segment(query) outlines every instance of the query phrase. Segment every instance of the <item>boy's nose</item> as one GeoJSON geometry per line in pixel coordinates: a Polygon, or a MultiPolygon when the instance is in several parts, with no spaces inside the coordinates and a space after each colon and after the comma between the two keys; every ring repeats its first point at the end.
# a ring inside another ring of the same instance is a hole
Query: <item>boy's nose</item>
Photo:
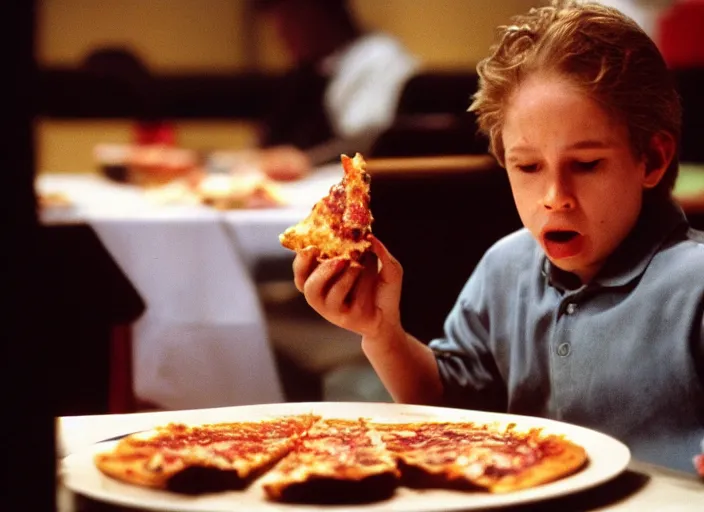
{"type": "Polygon", "coordinates": [[[543,199],[543,206],[548,210],[553,210],[557,211],[562,210],[569,210],[573,209],[575,205],[575,201],[574,197],[566,183],[560,180],[556,180],[555,182],[550,183],[543,199]]]}

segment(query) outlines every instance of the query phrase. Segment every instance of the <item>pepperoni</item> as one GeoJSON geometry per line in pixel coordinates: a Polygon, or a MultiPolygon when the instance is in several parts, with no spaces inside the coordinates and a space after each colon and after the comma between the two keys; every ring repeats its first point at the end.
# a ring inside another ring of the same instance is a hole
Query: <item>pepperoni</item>
{"type": "Polygon", "coordinates": [[[370,220],[370,214],[369,209],[360,204],[350,204],[347,209],[345,213],[345,219],[346,223],[355,225],[360,226],[365,226],[369,224],[370,220]]]}
{"type": "Polygon", "coordinates": [[[163,459],[164,463],[168,464],[172,464],[178,461],[180,459],[177,455],[166,453],[163,454],[163,459]]]}

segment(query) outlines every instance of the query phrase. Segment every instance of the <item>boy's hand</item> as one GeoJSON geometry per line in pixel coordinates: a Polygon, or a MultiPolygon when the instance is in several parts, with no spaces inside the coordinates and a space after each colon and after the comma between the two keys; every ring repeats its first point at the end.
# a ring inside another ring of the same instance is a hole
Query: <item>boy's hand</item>
{"type": "Polygon", "coordinates": [[[331,323],[360,334],[369,338],[376,338],[401,331],[399,306],[403,271],[399,263],[375,237],[371,237],[372,245],[372,252],[364,255],[361,267],[353,266],[347,260],[333,259],[318,263],[316,250],[311,248],[297,254],[293,264],[294,280],[297,289],[303,293],[310,306],[331,323]]]}

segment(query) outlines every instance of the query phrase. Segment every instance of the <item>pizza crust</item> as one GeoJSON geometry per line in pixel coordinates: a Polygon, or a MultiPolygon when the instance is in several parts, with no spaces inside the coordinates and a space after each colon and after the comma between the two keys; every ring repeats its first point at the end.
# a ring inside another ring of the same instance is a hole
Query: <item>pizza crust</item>
{"type": "Polygon", "coordinates": [[[584,449],[566,440],[559,441],[560,449],[559,453],[549,455],[536,464],[520,471],[516,474],[495,478],[486,475],[473,480],[476,484],[486,488],[493,493],[506,493],[537,486],[566,477],[582,468],[587,463],[587,455],[584,449]]]}
{"type": "Polygon", "coordinates": [[[97,454],[94,461],[99,470],[111,477],[127,483],[150,488],[166,489],[168,480],[177,473],[186,467],[181,461],[175,464],[171,464],[166,467],[151,465],[154,469],[149,469],[152,455],[144,453],[129,454],[119,453],[97,454]]]}

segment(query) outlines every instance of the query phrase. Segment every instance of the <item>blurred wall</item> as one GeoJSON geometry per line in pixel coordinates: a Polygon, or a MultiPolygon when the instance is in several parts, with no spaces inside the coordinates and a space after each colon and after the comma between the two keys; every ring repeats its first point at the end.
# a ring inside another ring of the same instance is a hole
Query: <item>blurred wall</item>
{"type": "MultiPolygon", "coordinates": [[[[95,47],[109,45],[128,46],[154,73],[229,72],[253,68],[276,70],[288,66],[288,58],[269,27],[254,18],[245,0],[39,0],[37,55],[40,65],[59,66],[76,66],[95,47]]],[[[393,33],[422,59],[428,68],[471,69],[486,53],[492,41],[496,26],[506,22],[510,16],[542,2],[538,0],[435,0],[429,2],[415,0],[350,0],[364,26],[393,33]]],[[[70,121],[39,120],[37,127],[37,167],[39,172],[91,172],[93,168],[91,152],[95,142],[124,142],[130,139],[130,121],[70,121]]],[[[254,139],[252,125],[240,122],[192,122],[177,124],[180,144],[193,148],[237,148],[251,144],[254,139]]]]}
{"type": "MultiPolygon", "coordinates": [[[[277,68],[288,63],[283,51],[269,29],[261,23],[248,21],[253,19],[245,0],[40,0],[39,6],[37,57],[40,63],[54,65],[76,65],[93,47],[111,44],[127,44],[153,71],[234,71],[252,64],[268,68],[277,68]],[[253,58],[259,62],[248,62],[253,58]]],[[[495,27],[507,21],[511,15],[543,2],[539,0],[436,0],[429,2],[416,0],[350,0],[363,25],[390,32],[398,37],[431,67],[463,68],[473,65],[484,56],[492,40],[495,27]]]]}

